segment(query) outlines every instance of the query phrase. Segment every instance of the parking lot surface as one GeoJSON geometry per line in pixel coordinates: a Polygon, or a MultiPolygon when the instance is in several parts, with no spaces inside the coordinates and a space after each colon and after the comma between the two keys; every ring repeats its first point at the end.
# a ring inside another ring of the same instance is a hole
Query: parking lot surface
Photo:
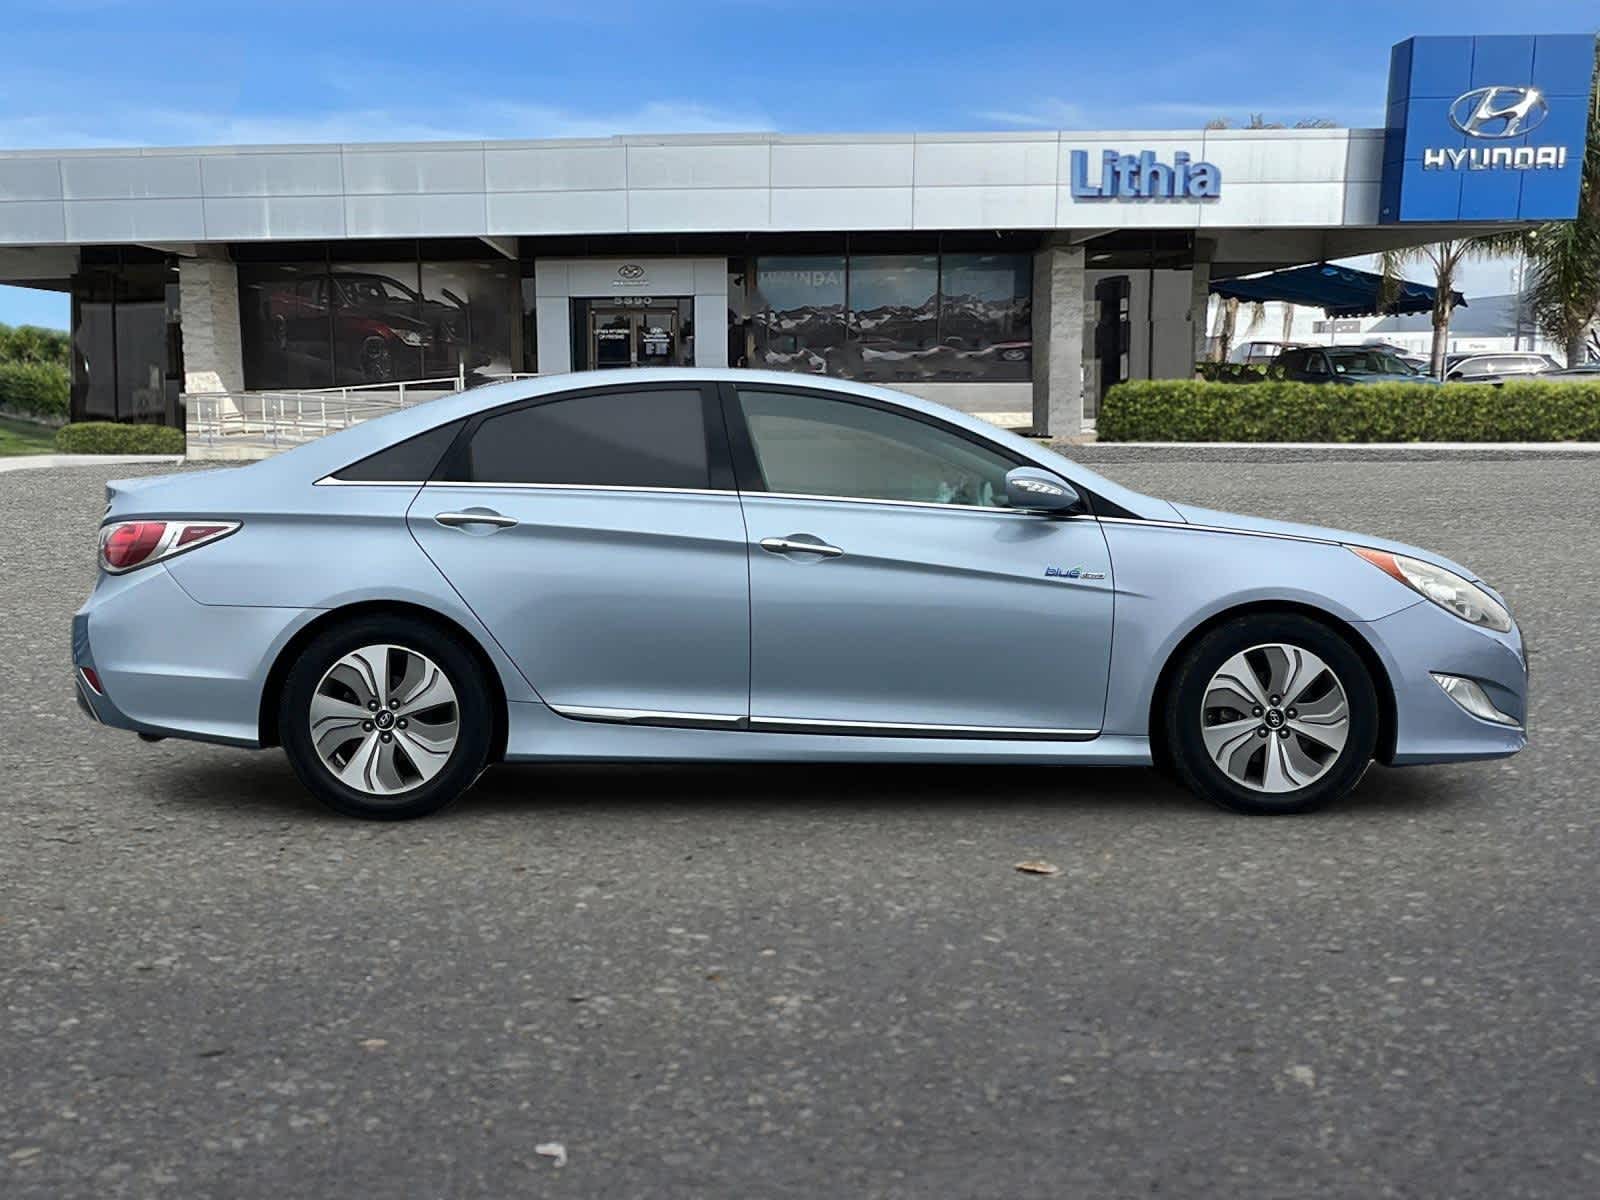
{"type": "Polygon", "coordinates": [[[104,479],[133,469],[80,468],[0,474],[0,1196],[973,1197],[1063,1196],[1570,1197],[1595,1194],[1600,1176],[1600,733],[1600,490],[1590,461],[1521,462],[1132,464],[1105,470],[1132,486],[1176,499],[1399,536],[1468,563],[1508,595],[1533,647],[1532,746],[1501,764],[1371,771],[1352,799],[1316,817],[1255,821],[1210,810],[1147,771],[877,767],[501,767],[440,818],[392,827],[328,815],[302,793],[281,755],[139,740],[83,721],[69,686],[69,616],[90,586],[104,479]],[[1013,865],[1039,857],[1062,868],[1055,877],[1022,875],[1013,865]]]}

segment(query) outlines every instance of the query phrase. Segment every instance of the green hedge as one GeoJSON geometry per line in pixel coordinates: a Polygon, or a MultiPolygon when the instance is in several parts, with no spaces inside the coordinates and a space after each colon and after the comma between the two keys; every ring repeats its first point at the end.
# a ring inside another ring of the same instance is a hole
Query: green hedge
{"type": "Polygon", "coordinates": [[[68,373],[65,368],[52,364],[8,362],[0,362],[0,410],[49,419],[65,420],[68,414],[70,385],[68,373]]]}
{"type": "Polygon", "coordinates": [[[64,426],[56,434],[56,449],[64,453],[103,454],[181,454],[185,452],[185,437],[183,431],[170,427],[146,424],[123,424],[111,422],[82,422],[64,426]]]}
{"type": "Polygon", "coordinates": [[[1096,426],[1098,441],[1379,442],[1449,441],[1470,442],[1600,441],[1600,383],[1531,381],[1507,382],[1504,386],[1411,384],[1321,385],[1271,379],[1249,387],[1193,380],[1157,380],[1119,383],[1103,398],[1096,426]]]}

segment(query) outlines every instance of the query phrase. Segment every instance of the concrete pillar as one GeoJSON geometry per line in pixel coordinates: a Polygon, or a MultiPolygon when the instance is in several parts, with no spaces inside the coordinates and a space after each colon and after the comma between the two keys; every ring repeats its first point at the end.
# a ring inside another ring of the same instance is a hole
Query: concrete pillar
{"type": "Polygon", "coordinates": [[[1198,362],[1206,358],[1208,335],[1209,286],[1211,275],[1211,264],[1215,249],[1215,241],[1208,239],[1197,239],[1195,245],[1189,318],[1191,323],[1192,360],[1198,362]]]}
{"type": "Polygon", "coordinates": [[[186,393],[241,392],[244,386],[237,272],[234,264],[219,258],[178,258],[181,321],[186,393]]]}
{"type": "Polygon", "coordinates": [[[1075,436],[1083,432],[1083,350],[1085,302],[1084,251],[1082,247],[1048,243],[1034,255],[1032,317],[1033,431],[1036,436],[1062,437],[1075,436]]]}

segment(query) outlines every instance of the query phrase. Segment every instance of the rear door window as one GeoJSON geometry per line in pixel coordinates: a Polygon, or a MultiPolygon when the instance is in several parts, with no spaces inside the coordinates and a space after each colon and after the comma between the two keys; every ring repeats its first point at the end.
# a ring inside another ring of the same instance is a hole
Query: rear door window
{"type": "Polygon", "coordinates": [[[440,473],[440,481],[646,489],[699,490],[712,488],[712,460],[708,451],[706,409],[700,388],[612,390],[539,402],[484,417],[461,450],[452,454],[440,473]]]}

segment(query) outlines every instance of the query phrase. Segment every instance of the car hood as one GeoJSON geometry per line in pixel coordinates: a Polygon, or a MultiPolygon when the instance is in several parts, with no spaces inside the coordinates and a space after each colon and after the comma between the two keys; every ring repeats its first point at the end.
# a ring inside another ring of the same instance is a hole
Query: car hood
{"type": "Polygon", "coordinates": [[[1482,582],[1476,574],[1464,566],[1436,553],[1405,543],[1365,534],[1324,527],[1207,509],[1192,505],[1173,502],[1172,506],[1188,523],[1242,532],[1295,537],[1371,548],[1415,558],[1443,568],[1475,582],[1482,582]]]}
{"type": "Polygon", "coordinates": [[[1431,376],[1392,372],[1380,372],[1342,371],[1338,377],[1338,382],[1350,382],[1373,383],[1389,382],[1437,385],[1439,381],[1431,376]]]}

